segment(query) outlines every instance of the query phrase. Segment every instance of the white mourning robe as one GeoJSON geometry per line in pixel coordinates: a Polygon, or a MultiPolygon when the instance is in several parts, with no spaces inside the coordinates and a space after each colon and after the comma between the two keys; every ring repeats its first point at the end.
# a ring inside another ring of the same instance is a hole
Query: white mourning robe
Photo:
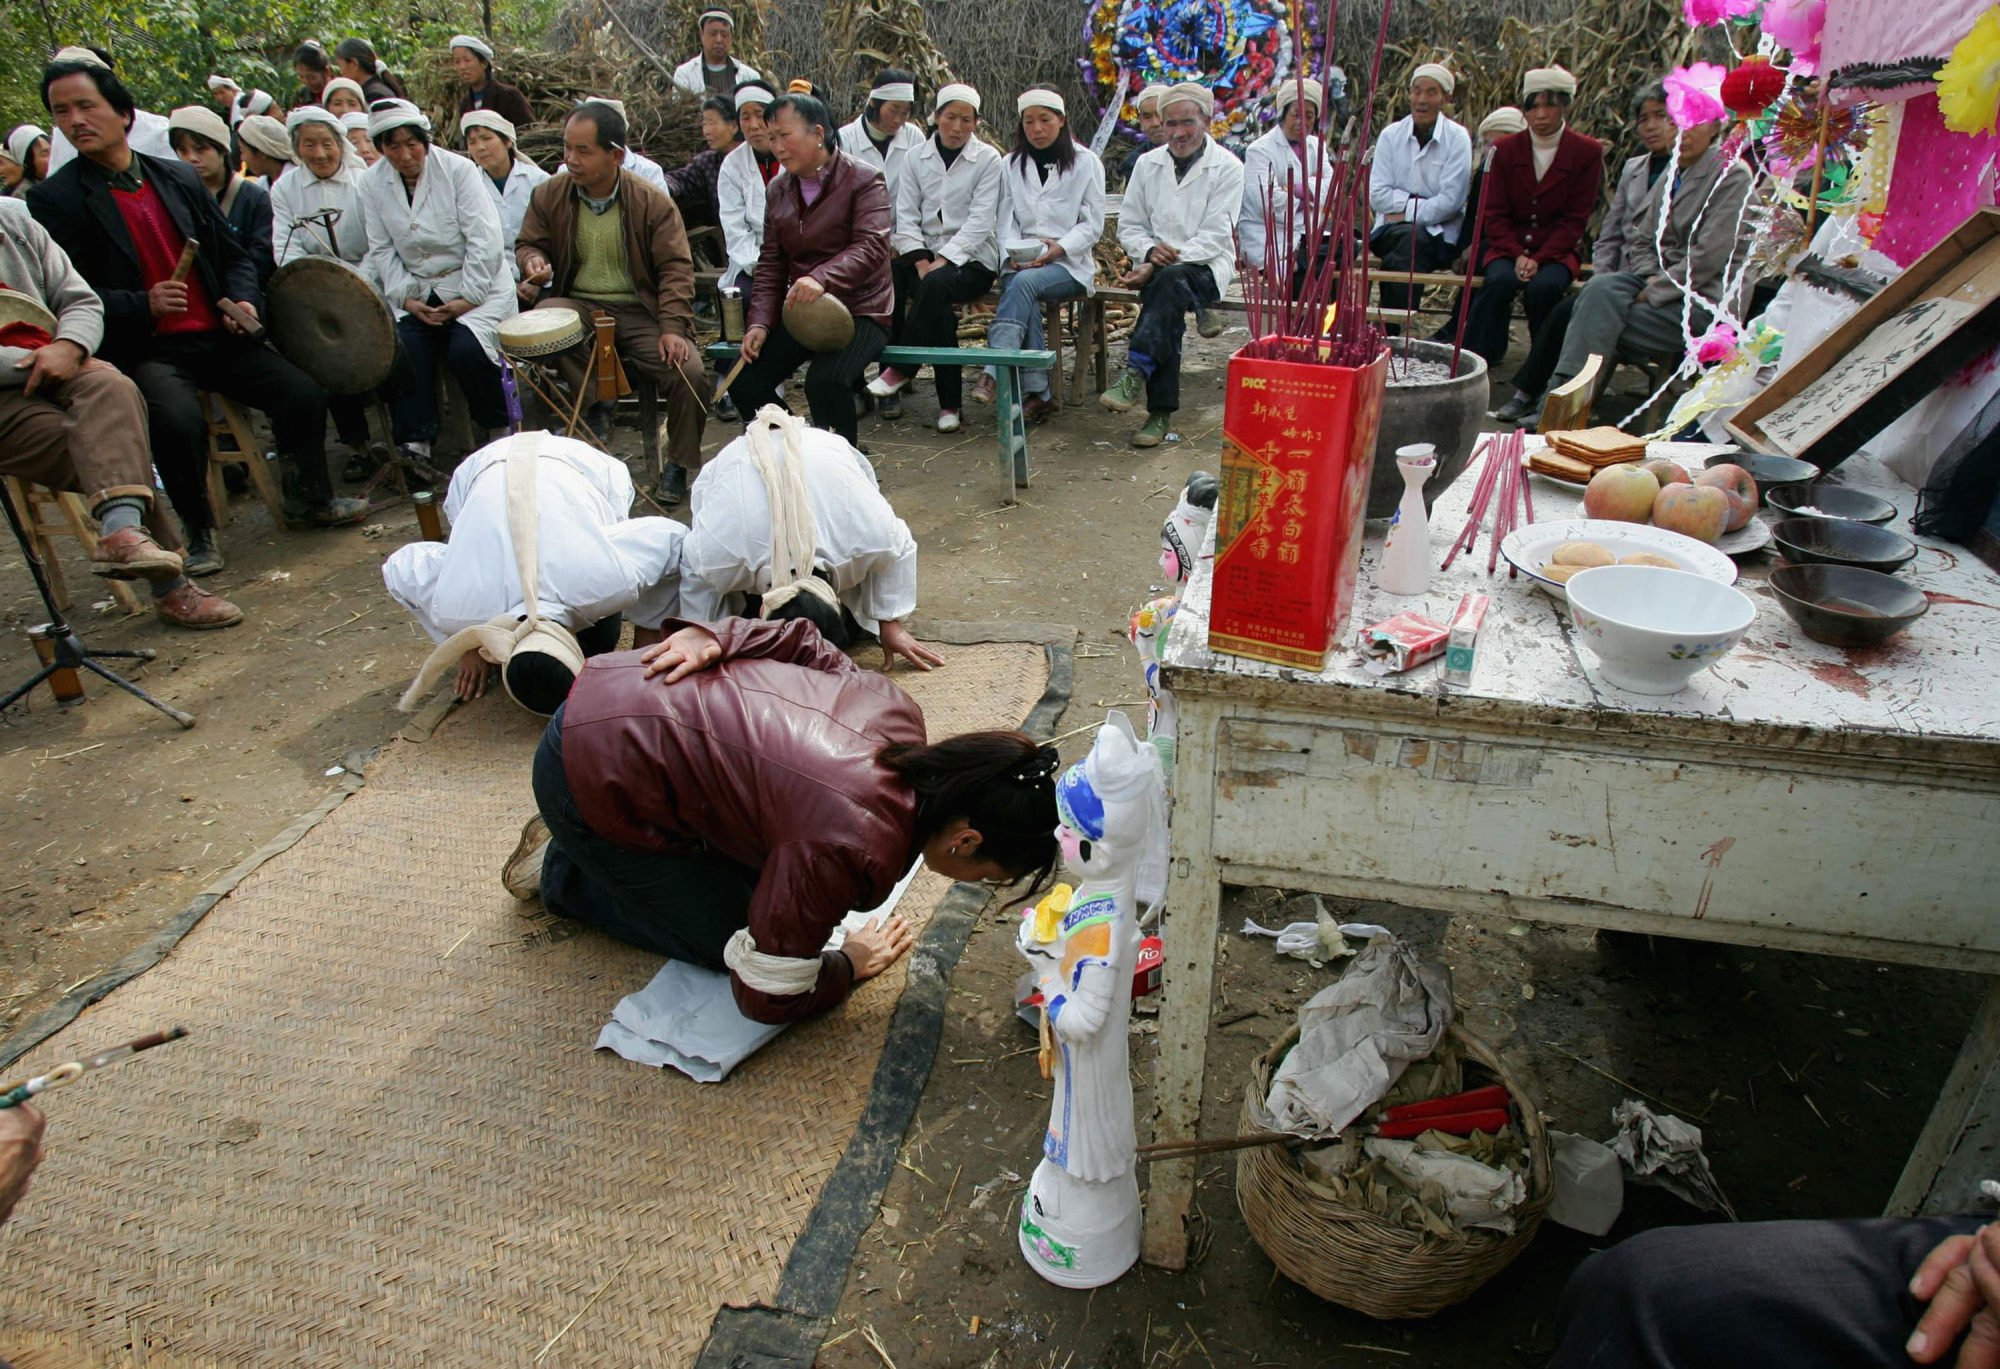
{"type": "Polygon", "coordinates": [[[1000,260],[998,232],[1003,154],[974,136],[947,167],[934,138],[925,140],[904,158],[895,191],[892,248],[897,256],[924,249],[957,266],[979,261],[998,273],[1000,260]]]}
{"type": "MultiPolygon", "coordinates": [[[[167,160],[176,160],[178,156],[171,144],[168,117],[141,109],[135,109],[127,140],[133,151],[167,160]]],[[[47,172],[52,175],[77,155],[73,146],[60,128],[51,126],[49,131],[50,145],[47,172]]]]}
{"type": "Polygon", "coordinates": [[[518,280],[519,272],[514,250],[533,190],[551,178],[550,174],[529,160],[516,156],[503,189],[481,168],[481,175],[498,208],[506,257],[518,280]]]}
{"type": "MultiPolygon", "coordinates": [[[[699,52],[676,67],[671,82],[682,93],[699,98],[705,97],[709,93],[705,83],[705,56],[699,52]]],[[[760,75],[754,68],[732,56],[729,60],[733,64],[734,74],[731,89],[746,82],[758,80],[760,75]]]]}
{"type": "Polygon", "coordinates": [[[1334,172],[1320,137],[1308,134],[1306,155],[1302,158],[1297,147],[1285,138],[1281,128],[1274,127],[1248,146],[1244,155],[1244,179],[1238,228],[1241,256],[1252,268],[1263,269],[1270,238],[1289,235],[1296,240],[1305,232],[1307,206],[1315,193],[1325,198],[1334,188],[1334,172]]]}
{"type": "Polygon", "coordinates": [[[925,135],[914,119],[906,122],[891,139],[886,153],[878,151],[866,131],[864,114],[838,129],[839,149],[859,163],[872,167],[883,175],[892,207],[902,164],[911,151],[925,143],[925,135]]]}
{"type": "Polygon", "coordinates": [[[1052,167],[1045,183],[1033,159],[1004,156],[998,240],[1003,249],[1007,242],[1046,238],[1059,242],[1065,253],[1056,263],[1081,284],[1087,294],[1095,294],[1095,248],[1103,232],[1106,217],[1105,174],[1101,160],[1087,148],[1077,144],[1073,163],[1067,171],[1052,167]]]}
{"type": "MultiPolygon", "coordinates": [[[[687,527],[667,517],[628,517],[635,491],[626,465],[579,440],[547,435],[537,465],[538,554],[537,587],[540,615],[577,632],[614,613],[623,613],[638,626],[653,628],[677,611],[679,563],[687,527]]],[[[503,438],[466,457],[452,475],[443,510],[451,526],[448,543],[420,542],[400,546],[384,563],[384,579],[391,596],[412,613],[434,643],[502,614],[527,615],[508,520],[506,460],[512,439],[503,438]]]]}
{"type": "Polygon", "coordinates": [[[724,158],[717,176],[717,206],[728,258],[722,284],[740,284],[749,277],[761,256],[766,206],[766,188],[752,147],[746,141],[733,148],[724,158]]]}
{"type": "Polygon", "coordinates": [[[335,174],[322,180],[301,165],[282,178],[269,190],[273,216],[272,249],[276,265],[283,266],[299,257],[327,255],[363,271],[368,249],[366,214],[361,198],[361,181],[366,169],[357,156],[347,156],[335,174]],[[301,221],[328,208],[340,210],[330,239],[319,224],[301,221]]]}
{"type": "Polygon", "coordinates": [[[361,176],[369,245],[368,267],[400,322],[405,298],[426,299],[433,291],[441,301],[469,299],[475,307],[460,319],[476,336],[490,361],[499,364],[498,325],[517,312],[517,302],[497,205],[486,173],[466,156],[433,146],[428,150],[414,196],[406,197],[401,176],[386,156],[361,176]]]}
{"type": "MultiPolygon", "coordinates": [[[[815,564],[827,577],[843,604],[865,630],[876,632],[883,621],[902,621],[916,610],[917,546],[907,526],[879,491],[874,469],[867,459],[836,434],[810,427],[802,432],[803,476],[816,528],[815,564]]],[[[771,532],[770,504],[764,481],[750,459],[747,438],[738,437],[703,465],[690,490],[691,527],[682,551],[682,616],[699,622],[742,613],[745,594],[761,594],[770,588],[771,532]]]]}
{"type": "Polygon", "coordinates": [[[1164,143],[1139,157],[1121,202],[1118,239],[1135,266],[1145,260],[1154,247],[1163,244],[1177,249],[1183,262],[1207,264],[1215,279],[1218,293],[1226,296],[1234,276],[1236,226],[1241,204],[1245,165],[1231,152],[1210,136],[1203,151],[1183,179],[1177,181],[1170,147],[1164,143]]]}

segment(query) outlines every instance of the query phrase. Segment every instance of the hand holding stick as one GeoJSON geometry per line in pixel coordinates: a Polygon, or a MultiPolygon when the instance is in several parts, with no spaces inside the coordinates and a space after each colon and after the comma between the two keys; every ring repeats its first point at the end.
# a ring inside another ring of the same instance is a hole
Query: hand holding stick
{"type": "Polygon", "coordinates": [[[165,1031],[153,1033],[79,1061],[71,1061],[57,1066],[48,1072],[8,1086],[0,1091],[0,1109],[12,1108],[45,1091],[67,1085],[85,1073],[118,1063],[136,1054],[184,1037],[188,1034],[184,1027],[176,1026],[165,1031]]]}

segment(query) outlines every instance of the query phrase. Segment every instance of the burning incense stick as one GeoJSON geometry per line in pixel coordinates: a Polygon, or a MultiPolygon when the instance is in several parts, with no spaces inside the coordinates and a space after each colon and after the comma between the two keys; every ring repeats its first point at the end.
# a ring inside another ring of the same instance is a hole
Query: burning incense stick
{"type": "Polygon", "coordinates": [[[176,1027],[147,1035],[82,1060],[63,1063],[46,1073],[8,1086],[0,1092],[0,1109],[14,1107],[43,1092],[70,1084],[86,1073],[119,1063],[139,1053],[181,1038],[188,1034],[184,1027],[176,1027]]]}

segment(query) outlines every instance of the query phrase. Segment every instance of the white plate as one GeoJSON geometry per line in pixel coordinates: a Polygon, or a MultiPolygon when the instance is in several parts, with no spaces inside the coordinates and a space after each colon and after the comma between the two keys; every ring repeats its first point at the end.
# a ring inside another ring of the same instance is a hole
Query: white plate
{"type": "Polygon", "coordinates": [[[1732,533],[1726,533],[1714,544],[1715,549],[1730,557],[1739,557],[1753,553],[1771,544],[1773,539],[1769,526],[1761,519],[1754,516],[1745,526],[1732,533]]]}
{"type": "Polygon", "coordinates": [[[1722,550],[1691,538],[1649,525],[1606,520],[1572,519],[1537,523],[1511,531],[1501,544],[1501,553],[1511,565],[1559,598],[1564,596],[1563,585],[1538,573],[1557,547],[1569,541],[1589,541],[1603,546],[1617,557],[1637,552],[1649,552],[1675,562],[1680,568],[1730,586],[1738,579],[1738,567],[1722,550]]]}

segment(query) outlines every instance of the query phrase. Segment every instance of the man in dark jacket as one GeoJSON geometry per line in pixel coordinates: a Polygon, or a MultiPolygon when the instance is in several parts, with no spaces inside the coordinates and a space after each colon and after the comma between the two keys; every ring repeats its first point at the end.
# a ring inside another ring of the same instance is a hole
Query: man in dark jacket
{"type": "Polygon", "coordinates": [[[1576,78],[1558,66],[1531,70],[1524,79],[1524,113],[1530,128],[1499,143],[1492,161],[1481,247],[1483,284],[1470,303],[1464,344],[1496,368],[1507,351],[1513,300],[1523,294],[1531,337],[1537,334],[1580,270],[1579,252],[1589,220],[1597,208],[1604,172],[1603,144],[1567,128],[1566,117],[1576,89],[1576,78]]]}
{"type": "Polygon", "coordinates": [[[325,454],[326,394],[302,371],[249,337],[261,305],[254,265],[236,241],[212,196],[191,167],[135,153],[127,140],[134,105],[131,96],[108,67],[77,61],[50,63],[41,81],[44,104],[81,155],[30,193],[29,208],[106,303],[105,358],[131,376],[147,400],[153,457],[188,535],[190,572],[220,569],[205,478],[207,428],[197,393],[206,389],[255,406],[269,414],[283,456],[288,516],[319,527],[359,521],[368,512],[365,501],[334,497],[325,454]],[[195,248],[191,272],[179,280],[178,264],[188,248],[195,248]]]}

